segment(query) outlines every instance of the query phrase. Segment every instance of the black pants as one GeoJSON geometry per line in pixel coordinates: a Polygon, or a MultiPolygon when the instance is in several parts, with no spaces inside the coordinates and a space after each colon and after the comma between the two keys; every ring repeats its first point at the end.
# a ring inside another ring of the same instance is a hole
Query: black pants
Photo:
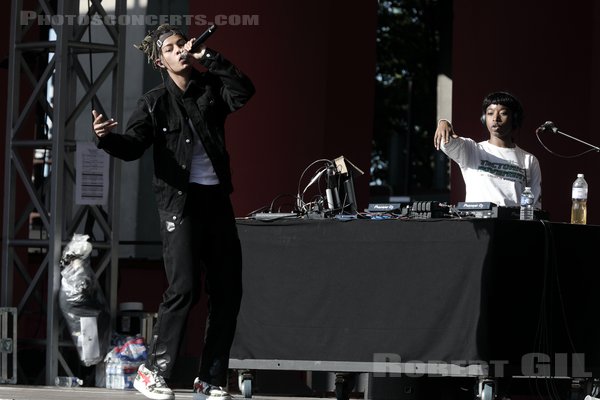
{"type": "Polygon", "coordinates": [[[204,274],[206,291],[209,297],[209,310],[204,348],[199,369],[199,379],[220,386],[225,386],[226,382],[230,348],[234,337],[242,293],[242,272],[241,249],[233,212],[229,196],[221,191],[218,186],[206,186],[191,183],[184,214],[180,222],[168,228],[167,221],[161,221],[164,264],[169,286],[163,296],[150,345],[149,357],[146,366],[159,372],[163,377],[168,378],[176,359],[185,330],[189,310],[199,299],[201,292],[201,278],[204,274]]]}

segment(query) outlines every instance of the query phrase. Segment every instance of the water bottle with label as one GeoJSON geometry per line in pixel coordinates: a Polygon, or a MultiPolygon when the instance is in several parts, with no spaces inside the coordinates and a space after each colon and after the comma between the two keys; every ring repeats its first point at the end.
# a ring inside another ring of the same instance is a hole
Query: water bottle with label
{"type": "Polygon", "coordinates": [[[520,220],[534,220],[534,199],[535,199],[530,187],[525,187],[525,188],[521,195],[520,202],[520,220]]]}
{"type": "Polygon", "coordinates": [[[586,224],[587,220],[587,205],[588,189],[588,185],[584,178],[584,174],[578,174],[577,177],[572,186],[572,197],[571,220],[571,224],[586,224]]]}

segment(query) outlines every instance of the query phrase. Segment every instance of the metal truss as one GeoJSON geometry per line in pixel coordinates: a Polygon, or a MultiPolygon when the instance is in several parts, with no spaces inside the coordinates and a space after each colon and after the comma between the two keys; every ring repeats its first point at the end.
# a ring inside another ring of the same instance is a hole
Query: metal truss
{"type": "MultiPolygon", "coordinates": [[[[82,226],[93,229],[93,267],[104,288],[114,321],[116,313],[116,298],[119,240],[118,184],[120,175],[119,163],[111,159],[109,200],[106,206],[74,204],[75,171],[76,123],[80,116],[86,123],[87,140],[92,140],[90,101],[99,112],[122,120],[123,106],[125,26],[108,17],[101,0],[82,0],[86,12],[80,14],[80,0],[30,0],[25,10],[23,0],[12,0],[5,158],[3,225],[0,307],[16,306],[19,322],[34,311],[46,318],[45,335],[30,339],[45,347],[45,384],[53,384],[60,365],[68,375],[72,372],[61,351],[64,342],[60,340],[65,330],[57,300],[60,287],[60,261],[62,249],[74,233],[81,233],[82,226]],[[106,109],[97,95],[99,88],[109,86],[112,96],[106,109]],[[101,29],[105,30],[103,43],[92,43],[93,36],[101,29]],[[49,39],[50,30],[56,32],[56,40],[49,39]]],[[[125,0],[115,0],[114,17],[126,16],[125,0]]],[[[19,332],[20,340],[27,340],[23,336],[26,332],[19,332]]]]}

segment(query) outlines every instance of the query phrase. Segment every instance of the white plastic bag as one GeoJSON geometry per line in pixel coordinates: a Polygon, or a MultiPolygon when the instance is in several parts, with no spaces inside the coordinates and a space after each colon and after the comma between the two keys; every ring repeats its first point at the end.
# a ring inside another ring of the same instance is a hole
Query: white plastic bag
{"type": "Polygon", "coordinates": [[[76,346],[81,362],[87,366],[95,365],[103,360],[109,346],[110,334],[110,313],[106,301],[97,281],[95,274],[90,265],[89,257],[93,247],[88,241],[88,235],[75,234],[63,251],[61,262],[61,286],[59,294],[59,306],[66,321],[73,340],[76,346]]]}

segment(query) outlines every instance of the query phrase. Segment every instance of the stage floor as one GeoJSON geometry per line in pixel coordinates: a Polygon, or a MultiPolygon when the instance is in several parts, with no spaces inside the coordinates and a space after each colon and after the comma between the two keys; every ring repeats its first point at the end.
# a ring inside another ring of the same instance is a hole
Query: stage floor
{"type": "MultiPolygon", "coordinates": [[[[472,379],[432,377],[412,378],[400,377],[402,378],[376,378],[373,383],[373,390],[369,399],[395,399],[428,400],[438,398],[446,400],[473,400],[477,398],[474,392],[476,380],[472,379]]],[[[51,386],[0,385],[0,400],[146,400],[145,396],[135,390],[124,390],[86,387],[66,388],[51,386]]],[[[574,390],[569,379],[560,379],[552,381],[524,379],[514,379],[510,384],[512,395],[511,400],[541,400],[551,398],[565,399],[570,398],[577,398],[582,399],[586,396],[583,392],[574,390]],[[578,397],[572,397],[576,393],[578,397]]],[[[252,394],[252,400],[304,400],[335,399],[335,394],[331,392],[320,392],[312,395],[298,392],[264,392],[257,394],[252,394]]],[[[193,394],[190,389],[175,389],[175,400],[193,400],[193,394]]],[[[349,396],[354,400],[364,399],[364,393],[353,391],[349,396]]],[[[244,396],[238,392],[232,392],[233,400],[245,400],[244,396]]],[[[508,382],[498,382],[503,386],[508,382]]]]}
{"type": "MultiPolygon", "coordinates": [[[[80,387],[76,388],[64,388],[49,386],[0,385],[0,400],[103,400],[107,399],[114,400],[140,400],[147,398],[135,390],[124,390],[80,387]]],[[[260,400],[294,400],[307,399],[309,398],[293,397],[257,396],[253,395],[251,399],[260,400]]],[[[176,399],[193,399],[191,390],[175,390],[175,395],[176,399]]],[[[242,395],[233,394],[233,398],[237,400],[245,399],[242,395]]]]}

